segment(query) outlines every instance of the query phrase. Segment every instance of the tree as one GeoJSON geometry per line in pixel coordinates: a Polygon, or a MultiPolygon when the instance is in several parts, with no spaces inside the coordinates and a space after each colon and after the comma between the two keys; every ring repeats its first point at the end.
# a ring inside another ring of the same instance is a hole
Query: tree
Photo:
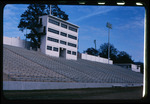
{"type": "MultiPolygon", "coordinates": [[[[48,15],[50,10],[50,4],[30,4],[27,8],[27,9],[21,16],[20,22],[18,26],[19,30],[23,32],[25,29],[29,29],[30,31],[30,33],[25,35],[26,37],[27,38],[31,40],[34,44],[37,48],[37,46],[40,47],[40,43],[41,35],[44,35],[44,31],[43,33],[38,33],[38,29],[43,26],[40,23],[39,25],[38,19],[39,21],[39,16],[46,15],[48,15]]],[[[51,14],[58,17],[59,18],[66,20],[68,20],[68,16],[69,15],[65,14],[65,12],[61,11],[61,9],[56,5],[52,5],[51,8],[51,14]]]]}
{"type": "MultiPolygon", "coordinates": [[[[105,43],[101,45],[99,49],[99,56],[101,57],[108,58],[108,43],[105,43]]],[[[114,64],[116,62],[118,51],[111,43],[110,46],[110,59],[114,61],[114,64]]]]}
{"type": "Polygon", "coordinates": [[[132,60],[130,55],[124,51],[121,51],[117,56],[117,62],[115,63],[133,63],[133,60],[132,60]]]}
{"type": "MultiPolygon", "coordinates": [[[[134,60],[133,62],[132,58],[127,52],[123,51],[118,51],[117,48],[115,48],[111,43],[110,45],[110,59],[113,60],[113,63],[134,63],[134,60]]],[[[108,43],[105,43],[101,45],[99,49],[100,50],[97,50],[93,48],[89,48],[85,51],[84,50],[84,54],[86,51],[87,54],[96,56],[100,55],[99,56],[104,58],[108,58],[108,43]]]]}
{"type": "Polygon", "coordinates": [[[86,53],[90,55],[98,56],[99,53],[98,50],[97,50],[93,48],[88,48],[87,50],[82,53],[86,53]]]}

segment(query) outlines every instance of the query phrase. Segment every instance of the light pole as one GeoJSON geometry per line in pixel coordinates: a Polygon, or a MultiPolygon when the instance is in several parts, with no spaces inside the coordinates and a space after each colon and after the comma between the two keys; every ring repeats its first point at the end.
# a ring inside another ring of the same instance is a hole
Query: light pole
{"type": "Polygon", "coordinates": [[[96,40],[94,40],[95,48],[96,51],[96,40]]]}
{"type": "Polygon", "coordinates": [[[51,4],[50,7],[50,11],[49,15],[51,15],[51,4]]]}
{"type": "Polygon", "coordinates": [[[111,24],[107,22],[106,26],[108,29],[108,63],[109,65],[110,53],[110,41],[109,43],[110,39],[110,29],[112,29],[112,24],[111,24]]]}

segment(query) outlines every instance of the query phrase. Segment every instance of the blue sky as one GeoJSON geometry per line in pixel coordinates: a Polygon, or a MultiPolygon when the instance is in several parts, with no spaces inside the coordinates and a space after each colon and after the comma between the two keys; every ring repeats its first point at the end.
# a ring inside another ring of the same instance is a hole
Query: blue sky
{"type": "MultiPolygon", "coordinates": [[[[82,52],[88,48],[90,47],[94,47],[94,40],[96,39],[97,46],[97,50],[101,44],[109,42],[108,41],[108,30],[106,27],[106,23],[109,22],[112,24],[112,28],[110,32],[110,43],[114,45],[114,47],[118,49],[120,51],[125,51],[133,57],[131,58],[135,61],[139,61],[143,62],[144,48],[144,19],[145,11],[144,7],[133,7],[125,6],[127,7],[121,6],[87,6],[79,5],[81,6],[69,5],[59,5],[59,6],[65,13],[69,15],[69,22],[70,22],[79,26],[79,51],[82,52]]],[[[17,27],[19,23],[21,14],[26,10],[28,5],[22,4],[9,4],[5,6],[4,11],[3,27],[4,29],[4,36],[12,37],[16,37],[19,36],[23,39],[25,39],[24,35],[27,31],[21,32],[17,27]]],[[[29,32],[28,30],[27,33],[29,32]]]]}

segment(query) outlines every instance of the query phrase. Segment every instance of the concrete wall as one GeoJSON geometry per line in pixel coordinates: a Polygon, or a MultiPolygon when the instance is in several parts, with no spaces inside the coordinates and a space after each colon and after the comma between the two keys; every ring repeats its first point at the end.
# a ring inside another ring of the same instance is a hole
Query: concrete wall
{"type": "Polygon", "coordinates": [[[30,49],[30,47],[31,43],[27,41],[23,40],[21,40],[18,36],[17,38],[13,37],[7,37],[3,36],[3,44],[14,46],[19,47],[30,49]]]}
{"type": "MultiPolygon", "coordinates": [[[[87,55],[89,54],[83,54],[82,52],[81,57],[81,59],[85,59],[86,60],[98,62],[105,63],[107,64],[108,63],[108,59],[97,56],[87,55]]],[[[111,60],[109,60],[109,64],[113,64],[113,61],[111,60]]]]}
{"type": "Polygon", "coordinates": [[[69,89],[84,88],[95,88],[110,87],[128,87],[141,86],[144,84],[138,83],[131,83],[133,84],[129,83],[75,83],[59,82],[31,82],[15,81],[3,81],[3,90],[36,90],[51,89],[69,89]]]}

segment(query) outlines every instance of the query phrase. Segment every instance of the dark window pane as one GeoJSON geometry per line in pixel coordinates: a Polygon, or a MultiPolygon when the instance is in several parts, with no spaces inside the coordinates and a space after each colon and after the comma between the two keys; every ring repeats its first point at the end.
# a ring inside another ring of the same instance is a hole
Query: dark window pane
{"type": "Polygon", "coordinates": [[[66,45],[66,42],[61,40],[60,39],[60,43],[66,45]]]}
{"type": "Polygon", "coordinates": [[[60,32],[54,29],[48,28],[48,31],[56,34],[60,34],[58,33],[60,32]]]}
{"type": "Polygon", "coordinates": [[[66,25],[62,23],[61,22],[61,27],[62,27],[67,29],[67,25],[66,25]]]}
{"type": "Polygon", "coordinates": [[[68,41],[68,46],[76,47],[76,44],[70,43],[68,41]]]}
{"type": "Polygon", "coordinates": [[[50,19],[49,20],[50,24],[51,23],[59,26],[60,23],[54,20],[50,19]]]}
{"type": "Polygon", "coordinates": [[[54,51],[58,52],[58,48],[54,47],[53,46],[53,51],[54,51]]]}
{"type": "Polygon", "coordinates": [[[70,38],[76,40],[77,40],[77,37],[72,35],[68,34],[68,38],[70,38]]]}
{"type": "Polygon", "coordinates": [[[51,41],[58,43],[59,41],[59,40],[54,38],[48,37],[48,40],[51,41]]]}
{"type": "Polygon", "coordinates": [[[63,32],[62,31],[60,35],[67,37],[67,34],[63,32]]]}
{"type": "Polygon", "coordinates": [[[69,50],[66,51],[68,52],[66,53],[71,54],[71,51],[69,50]]]}
{"type": "Polygon", "coordinates": [[[77,29],[69,26],[69,30],[76,32],[77,32],[77,29]]]}
{"type": "Polygon", "coordinates": [[[72,51],[72,55],[76,55],[76,52],[72,51]]]}
{"type": "Polygon", "coordinates": [[[47,50],[52,50],[52,46],[47,46],[47,50]]]}

